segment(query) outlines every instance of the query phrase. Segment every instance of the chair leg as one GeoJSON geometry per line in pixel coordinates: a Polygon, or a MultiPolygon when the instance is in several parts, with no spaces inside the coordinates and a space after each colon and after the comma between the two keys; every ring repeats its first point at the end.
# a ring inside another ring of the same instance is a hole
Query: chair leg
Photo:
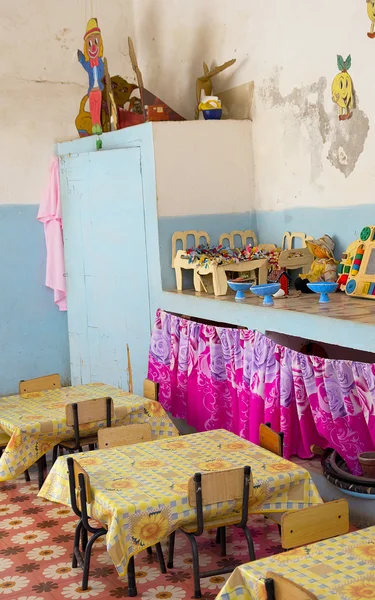
{"type": "Polygon", "coordinates": [[[75,531],[74,540],[73,551],[72,564],[72,568],[77,568],[78,564],[78,563],[75,551],[77,548],[79,551],[79,543],[81,535],[81,530],[83,526],[82,522],[83,521],[79,520],[76,527],[75,531]]]}
{"type": "Polygon", "coordinates": [[[156,550],[158,558],[160,570],[162,574],[165,574],[167,571],[165,564],[165,562],[163,553],[162,548],[160,543],[157,543],[156,546],[156,550]]]}
{"type": "Polygon", "coordinates": [[[197,542],[194,535],[190,534],[187,536],[190,542],[192,551],[193,565],[194,587],[194,598],[201,598],[202,596],[200,584],[199,558],[197,542]]]}
{"type": "Polygon", "coordinates": [[[88,533],[85,527],[83,525],[82,530],[81,537],[82,549],[85,553],[88,542],[88,533]]]}
{"type": "Polygon", "coordinates": [[[220,528],[218,528],[216,532],[216,536],[215,543],[218,544],[220,543],[220,528]]]}
{"type": "Polygon", "coordinates": [[[277,524],[279,533],[281,537],[281,525],[279,524],[277,524]]]}
{"type": "Polygon", "coordinates": [[[256,560],[255,551],[252,537],[251,533],[247,525],[243,528],[243,531],[245,535],[248,547],[249,557],[250,557],[250,561],[256,560]]]}
{"type": "Polygon", "coordinates": [[[54,464],[57,459],[58,450],[59,446],[57,445],[55,446],[54,446],[53,450],[52,465],[54,464]]]}
{"type": "Polygon", "coordinates": [[[137,596],[136,578],[135,573],[134,557],[131,557],[128,564],[127,575],[128,573],[128,593],[129,597],[133,597],[137,596]]]}
{"type": "Polygon", "coordinates": [[[88,584],[90,565],[91,555],[92,549],[94,542],[98,539],[99,535],[95,534],[88,540],[87,546],[85,550],[83,570],[82,587],[83,592],[88,589],[88,584]]]}
{"type": "Polygon", "coordinates": [[[152,555],[153,553],[152,548],[151,546],[147,548],[147,553],[148,555],[152,555]]]}
{"type": "Polygon", "coordinates": [[[274,583],[273,579],[268,578],[264,580],[264,582],[266,593],[266,600],[275,600],[275,596],[274,583]]]}
{"type": "Polygon", "coordinates": [[[168,568],[172,569],[173,567],[174,556],[175,538],[176,532],[173,532],[169,537],[168,559],[167,566],[168,568]]]}
{"type": "Polygon", "coordinates": [[[30,475],[28,470],[27,469],[24,473],[25,480],[26,482],[30,482],[30,475]]]}
{"type": "Polygon", "coordinates": [[[224,557],[226,556],[226,529],[225,527],[221,527],[220,530],[220,540],[221,552],[221,556],[224,557]]]}

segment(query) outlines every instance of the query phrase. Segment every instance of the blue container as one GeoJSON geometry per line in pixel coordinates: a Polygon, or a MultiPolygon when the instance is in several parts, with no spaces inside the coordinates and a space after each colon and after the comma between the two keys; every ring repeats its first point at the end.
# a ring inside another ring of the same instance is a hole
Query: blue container
{"type": "Polygon", "coordinates": [[[205,120],[220,120],[222,116],[222,109],[220,108],[216,108],[214,109],[206,109],[202,110],[203,115],[205,120]]]}
{"type": "Polygon", "coordinates": [[[246,297],[245,296],[244,292],[249,290],[252,286],[252,282],[238,282],[228,281],[228,285],[233,291],[237,291],[236,292],[235,300],[242,300],[246,297]]]}
{"type": "Polygon", "coordinates": [[[321,295],[319,301],[321,303],[326,303],[330,302],[329,295],[330,293],[334,293],[337,290],[338,284],[334,282],[315,282],[313,283],[308,283],[307,286],[309,289],[316,293],[320,293],[321,295]]]}
{"type": "Polygon", "coordinates": [[[264,297],[263,306],[274,306],[273,295],[281,288],[280,283],[268,283],[270,284],[256,285],[251,287],[251,290],[255,295],[264,297]]]}

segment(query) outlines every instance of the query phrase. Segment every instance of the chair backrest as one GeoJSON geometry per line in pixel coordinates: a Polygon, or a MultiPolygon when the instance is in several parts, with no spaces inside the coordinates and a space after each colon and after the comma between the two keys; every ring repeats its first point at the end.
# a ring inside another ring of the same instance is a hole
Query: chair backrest
{"type": "MultiPolygon", "coordinates": [[[[203,506],[227,501],[239,499],[243,497],[244,483],[244,468],[237,468],[229,470],[198,474],[190,478],[188,484],[188,497],[190,506],[194,507],[197,506],[196,489],[196,481],[197,475],[201,475],[201,481],[202,503],[203,506]]],[[[250,473],[250,491],[252,494],[252,477],[250,473]]]]}
{"type": "Polygon", "coordinates": [[[301,510],[289,511],[283,514],[281,521],[281,544],[284,549],[289,549],[309,544],[347,533],[349,529],[349,512],[347,500],[342,499],[326,503],[318,504],[301,510]]]}
{"type": "Polygon", "coordinates": [[[269,570],[266,575],[265,585],[267,592],[267,600],[318,600],[317,596],[301,587],[301,586],[282,576],[269,570]]]}
{"type": "Polygon", "coordinates": [[[98,430],[98,446],[100,450],[107,449],[115,447],[140,443],[152,440],[152,429],[150,423],[143,423],[139,424],[133,424],[116,427],[106,428],[102,428],[98,430]]]}
{"type": "Polygon", "coordinates": [[[281,245],[281,250],[289,250],[293,249],[294,243],[294,239],[299,239],[301,242],[301,248],[306,248],[306,241],[309,241],[313,239],[311,236],[307,236],[304,232],[284,232],[281,245]]]}
{"type": "Polygon", "coordinates": [[[70,486],[71,499],[72,507],[74,507],[74,497],[79,509],[81,504],[80,499],[80,493],[81,487],[79,479],[80,479],[79,475],[83,476],[84,485],[85,489],[86,500],[87,504],[91,504],[92,500],[90,480],[88,474],[78,461],[72,457],[68,457],[68,467],[70,486]]]}
{"type": "Polygon", "coordinates": [[[185,231],[179,231],[175,232],[172,236],[172,268],[173,266],[173,262],[177,253],[177,242],[179,239],[182,243],[182,250],[186,250],[188,247],[188,236],[194,236],[194,247],[198,247],[201,243],[202,238],[209,247],[210,243],[210,237],[208,233],[204,231],[190,230],[185,231]]]}
{"type": "Polygon", "coordinates": [[[111,421],[114,415],[114,410],[112,398],[101,397],[96,399],[84,400],[77,403],[67,404],[65,408],[66,416],[66,421],[68,426],[75,426],[75,418],[74,414],[76,409],[78,416],[78,424],[84,424],[94,422],[107,420],[109,411],[111,421]]]}
{"type": "Polygon", "coordinates": [[[149,379],[145,379],[144,381],[143,394],[145,398],[152,400],[158,401],[159,385],[159,384],[154,382],[149,379]]]}
{"type": "Polygon", "coordinates": [[[21,380],[19,383],[19,394],[29,393],[61,388],[61,383],[59,374],[54,374],[45,376],[27,380],[21,380]]]}
{"type": "Polygon", "coordinates": [[[260,446],[265,449],[270,451],[279,456],[283,456],[283,433],[278,433],[271,428],[270,423],[266,423],[264,424],[260,424],[259,434],[260,446]]]}
{"type": "Polygon", "coordinates": [[[251,230],[243,230],[245,231],[237,230],[233,230],[232,232],[226,233],[221,234],[218,241],[219,245],[225,245],[225,243],[228,239],[230,249],[231,248],[239,247],[235,240],[236,236],[239,236],[241,240],[241,244],[240,247],[245,247],[249,239],[251,239],[253,246],[257,246],[257,237],[255,232],[251,230]]]}

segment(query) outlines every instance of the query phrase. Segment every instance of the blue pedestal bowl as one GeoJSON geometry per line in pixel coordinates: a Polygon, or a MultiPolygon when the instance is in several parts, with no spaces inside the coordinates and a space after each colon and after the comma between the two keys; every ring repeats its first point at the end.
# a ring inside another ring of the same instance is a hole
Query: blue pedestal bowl
{"type": "Polygon", "coordinates": [[[319,303],[326,303],[330,302],[329,295],[330,293],[334,293],[337,290],[338,284],[333,282],[315,282],[313,283],[308,283],[307,286],[309,289],[316,293],[320,293],[319,303]]]}
{"type": "Polygon", "coordinates": [[[263,306],[274,306],[273,295],[281,288],[280,283],[268,283],[270,284],[257,285],[251,286],[251,290],[255,295],[259,296],[264,297],[263,306]]]}
{"type": "Polygon", "coordinates": [[[228,285],[233,291],[237,291],[236,292],[235,300],[242,300],[246,297],[245,296],[244,292],[249,290],[252,286],[252,282],[238,282],[228,281],[228,285]]]}

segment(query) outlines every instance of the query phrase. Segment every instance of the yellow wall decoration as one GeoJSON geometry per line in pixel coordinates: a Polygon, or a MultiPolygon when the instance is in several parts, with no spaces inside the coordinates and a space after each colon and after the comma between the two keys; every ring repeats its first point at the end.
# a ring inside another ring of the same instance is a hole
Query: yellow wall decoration
{"type": "Polygon", "coordinates": [[[348,56],[345,61],[341,55],[337,55],[337,65],[340,72],[335,77],[332,83],[332,101],[337,104],[339,108],[339,120],[348,120],[352,115],[352,111],[354,104],[354,96],[352,79],[348,72],[351,66],[351,55],[348,56]]]}

